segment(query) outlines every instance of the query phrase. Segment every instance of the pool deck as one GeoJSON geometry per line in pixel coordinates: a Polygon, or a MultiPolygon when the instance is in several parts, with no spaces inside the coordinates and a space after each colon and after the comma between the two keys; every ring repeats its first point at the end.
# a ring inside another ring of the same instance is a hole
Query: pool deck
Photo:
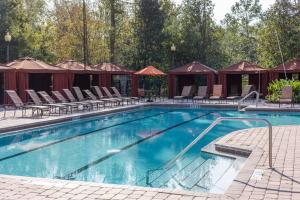
{"type": "MultiPolygon", "coordinates": [[[[159,189],[94,183],[73,181],[59,180],[39,178],[0,175],[0,200],[17,199],[32,200],[39,199],[52,200],[83,199],[87,200],[98,199],[104,200],[117,199],[127,199],[125,200],[138,199],[145,200],[149,199],[153,200],[180,199],[184,200],[191,199],[195,200],[210,199],[270,199],[292,199],[296,200],[300,199],[300,144],[300,126],[273,126],[273,157],[272,159],[274,166],[273,170],[268,167],[268,128],[256,128],[238,131],[229,134],[217,141],[215,145],[224,150],[233,149],[243,150],[251,153],[245,164],[225,194],[212,194],[186,191],[182,190],[159,189]]],[[[28,120],[29,124],[36,120],[50,120],[48,119],[14,119],[2,120],[0,127],[9,127],[25,123],[25,121],[20,122],[17,120],[28,120]],[[9,121],[10,125],[3,123],[9,121]]],[[[51,117],[51,119],[56,119],[56,117],[51,117]]]]}

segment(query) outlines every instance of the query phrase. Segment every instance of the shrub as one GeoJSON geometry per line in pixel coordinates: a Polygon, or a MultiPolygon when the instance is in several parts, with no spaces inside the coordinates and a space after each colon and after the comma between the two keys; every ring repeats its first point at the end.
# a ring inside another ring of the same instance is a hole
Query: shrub
{"type": "Polygon", "coordinates": [[[281,80],[276,80],[269,84],[268,89],[268,91],[269,95],[267,96],[266,97],[267,100],[274,103],[278,102],[281,94],[282,88],[289,85],[292,86],[293,92],[293,100],[296,102],[298,102],[300,98],[300,81],[293,80],[289,80],[279,79],[281,80]]]}

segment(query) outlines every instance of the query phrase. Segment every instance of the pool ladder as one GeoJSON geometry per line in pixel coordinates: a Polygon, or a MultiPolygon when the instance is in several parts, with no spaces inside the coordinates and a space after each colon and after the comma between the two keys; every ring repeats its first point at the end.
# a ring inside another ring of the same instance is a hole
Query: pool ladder
{"type": "Polygon", "coordinates": [[[185,153],[186,153],[200,140],[211,130],[217,125],[223,121],[247,121],[251,122],[252,121],[263,122],[268,125],[269,135],[269,167],[271,168],[273,167],[272,162],[272,125],[268,120],[259,118],[245,118],[227,117],[219,117],[209,126],[203,131],[187,146],[171,160],[165,165],[162,167],[157,169],[149,170],[147,171],[146,178],[146,184],[151,186],[149,179],[151,173],[157,171],[161,170],[165,171],[169,170],[172,166],[174,164],[175,164],[178,159],[182,158],[185,153]]]}
{"type": "Polygon", "coordinates": [[[241,105],[243,101],[244,101],[248,98],[252,96],[254,93],[256,96],[255,103],[256,107],[258,106],[259,98],[259,92],[257,91],[252,91],[244,97],[238,101],[238,111],[243,111],[243,109],[241,107],[243,106],[241,105]]]}

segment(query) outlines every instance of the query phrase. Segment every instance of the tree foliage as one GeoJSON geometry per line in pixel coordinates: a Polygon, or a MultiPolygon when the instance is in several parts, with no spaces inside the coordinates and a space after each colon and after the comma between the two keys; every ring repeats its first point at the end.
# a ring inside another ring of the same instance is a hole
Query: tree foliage
{"type": "MultiPolygon", "coordinates": [[[[300,56],[300,16],[299,12],[300,8],[299,1],[289,0],[278,0],[267,10],[263,13],[259,0],[240,0],[232,7],[231,12],[227,14],[221,24],[213,19],[214,6],[211,0],[183,0],[181,4],[177,5],[171,0],[86,0],[86,7],[88,38],[88,55],[90,64],[95,64],[101,62],[112,62],[127,66],[133,69],[139,69],[147,65],[154,65],[166,71],[170,68],[173,56],[170,47],[174,44],[177,48],[174,54],[176,66],[197,60],[211,67],[220,68],[241,60],[249,60],[266,67],[270,67],[281,63],[281,57],[278,46],[277,34],[285,61],[300,56]]],[[[83,25],[82,0],[0,0],[0,18],[1,22],[0,31],[0,64],[6,61],[6,44],[3,38],[8,29],[12,36],[10,56],[11,60],[23,56],[31,56],[54,64],[65,59],[83,60],[83,25]]]]}
{"type": "Polygon", "coordinates": [[[283,1],[278,1],[265,13],[263,18],[259,25],[258,34],[257,32],[258,43],[257,41],[258,49],[257,47],[258,60],[263,66],[270,67],[276,65],[281,62],[281,58],[279,46],[280,45],[282,52],[284,61],[293,58],[300,58],[300,4],[295,1],[281,0],[283,1]]]}
{"type": "Polygon", "coordinates": [[[226,14],[225,18],[223,21],[225,28],[225,34],[224,47],[226,52],[227,52],[231,62],[235,63],[241,60],[246,60],[254,62],[257,61],[256,46],[256,42],[257,38],[256,37],[257,27],[256,22],[260,19],[261,13],[261,5],[259,4],[259,0],[240,0],[234,4],[231,9],[231,13],[226,14]]]}

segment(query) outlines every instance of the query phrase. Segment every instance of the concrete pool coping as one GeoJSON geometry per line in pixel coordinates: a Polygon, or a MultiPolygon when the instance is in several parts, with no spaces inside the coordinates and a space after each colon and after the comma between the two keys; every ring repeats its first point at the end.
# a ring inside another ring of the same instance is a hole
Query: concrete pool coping
{"type": "MultiPolygon", "coordinates": [[[[192,199],[196,200],[205,199],[248,199],[252,198],[257,199],[300,199],[300,184],[294,184],[295,181],[290,181],[292,186],[287,190],[285,185],[289,182],[286,176],[270,176],[275,173],[268,167],[266,146],[267,136],[267,128],[252,128],[233,132],[221,138],[215,145],[230,149],[233,148],[243,150],[250,152],[249,156],[240,172],[224,195],[197,192],[193,192],[182,190],[162,189],[131,186],[103,184],[86,182],[61,180],[40,178],[11,176],[7,175],[0,175],[0,199],[46,199],[50,200],[59,199],[192,199]],[[261,169],[265,171],[267,180],[263,179],[262,182],[258,181],[253,181],[251,177],[256,169],[261,169]],[[276,187],[269,189],[267,185],[276,186],[276,187]]],[[[288,163],[292,165],[288,153],[288,143],[282,143],[283,138],[280,135],[300,132],[300,126],[280,126],[274,128],[274,145],[275,150],[273,156],[275,167],[278,171],[283,171],[287,170],[291,178],[300,178],[300,162],[295,150],[293,156],[295,161],[293,166],[282,167],[282,161],[278,160],[277,154],[284,152],[284,155],[289,157],[288,163]],[[285,144],[285,148],[280,147],[285,144]]],[[[153,105],[156,106],[160,104],[146,104],[128,108],[129,109],[153,105]]],[[[297,140],[288,142],[294,143],[300,139],[297,135],[297,140]]],[[[191,105],[183,105],[183,107],[188,107],[191,105]]],[[[297,153],[300,153],[300,149],[297,149],[297,153]]],[[[219,154],[225,155],[223,151],[219,154]]],[[[99,115],[99,112],[93,114],[99,115]]],[[[295,145],[289,145],[295,148],[295,145]]]]}

